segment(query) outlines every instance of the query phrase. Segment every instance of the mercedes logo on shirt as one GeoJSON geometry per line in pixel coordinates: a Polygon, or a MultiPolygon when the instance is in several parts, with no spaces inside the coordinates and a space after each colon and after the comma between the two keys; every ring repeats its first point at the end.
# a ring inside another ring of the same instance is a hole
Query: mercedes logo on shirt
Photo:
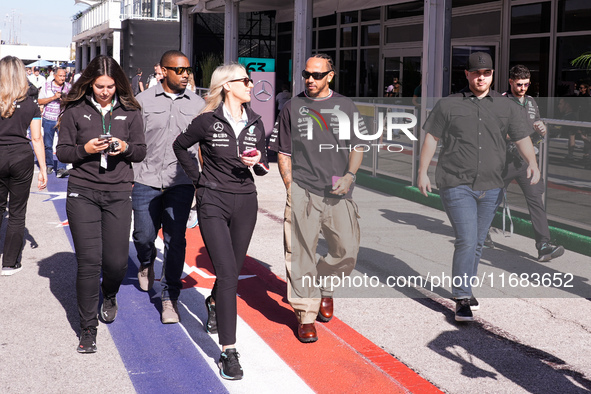
{"type": "Polygon", "coordinates": [[[272,92],[274,91],[273,86],[269,81],[265,80],[259,80],[254,86],[254,95],[257,100],[262,102],[266,102],[270,100],[273,96],[272,92]]]}
{"type": "Polygon", "coordinates": [[[224,126],[221,122],[217,121],[213,126],[213,127],[216,132],[220,132],[223,131],[224,127],[224,126]]]}

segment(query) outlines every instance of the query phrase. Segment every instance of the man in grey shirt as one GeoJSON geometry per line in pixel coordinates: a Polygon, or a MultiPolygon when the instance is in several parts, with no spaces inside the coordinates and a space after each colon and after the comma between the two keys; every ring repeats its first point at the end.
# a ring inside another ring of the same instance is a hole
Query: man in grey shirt
{"type": "MultiPolygon", "coordinates": [[[[185,232],[194,192],[194,186],[179,164],[172,149],[172,144],[176,138],[200,112],[204,106],[204,101],[197,95],[185,88],[192,70],[188,59],[181,51],[171,50],[163,54],[160,62],[163,73],[163,78],[160,84],[141,93],[136,97],[142,108],[147,149],[146,159],[134,165],[135,183],[132,194],[134,217],[134,225],[133,238],[140,264],[138,275],[139,285],[142,290],[148,291],[152,288],[154,280],[154,261],[157,254],[155,242],[159,229],[163,229],[164,251],[162,280],[162,311],[161,320],[163,324],[179,322],[177,302],[182,286],[181,277],[185,260],[185,249],[186,245],[185,232]]],[[[196,148],[193,152],[195,162],[198,162],[198,152],[196,148]]]]}

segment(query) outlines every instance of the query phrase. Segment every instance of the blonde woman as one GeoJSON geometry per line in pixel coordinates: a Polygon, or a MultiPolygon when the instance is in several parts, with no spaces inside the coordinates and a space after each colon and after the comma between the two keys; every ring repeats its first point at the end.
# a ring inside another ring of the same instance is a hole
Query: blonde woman
{"type": "Polygon", "coordinates": [[[37,102],[28,96],[29,85],[24,65],[20,59],[12,56],[6,56],[0,60],[0,224],[1,226],[8,199],[10,199],[10,212],[3,250],[2,275],[12,275],[23,269],[20,261],[24,236],[26,211],[34,170],[34,156],[29,143],[32,141],[34,150],[39,164],[38,190],[46,188],[47,180],[44,145],[41,130],[41,115],[37,102]],[[27,127],[31,128],[31,140],[27,136],[27,127]]]}
{"type": "Polygon", "coordinates": [[[216,279],[211,295],[206,300],[208,318],[206,330],[210,333],[218,333],[222,351],[218,365],[223,379],[238,380],[244,377],[236,349],[236,332],[237,310],[236,294],[238,279],[255,226],[258,206],[257,197],[252,171],[257,175],[264,175],[269,171],[265,145],[265,135],[262,119],[246,105],[251,101],[252,82],[243,66],[237,64],[221,65],[213,73],[205,107],[199,116],[192,121],[186,132],[179,135],[172,146],[181,165],[196,186],[197,209],[202,237],[214,267],[216,279]],[[203,164],[202,173],[195,165],[186,149],[199,143],[203,164]]]}

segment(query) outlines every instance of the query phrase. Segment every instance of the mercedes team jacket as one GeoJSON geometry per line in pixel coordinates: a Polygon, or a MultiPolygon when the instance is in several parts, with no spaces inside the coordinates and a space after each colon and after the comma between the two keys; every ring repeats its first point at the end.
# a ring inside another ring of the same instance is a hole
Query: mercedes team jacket
{"type": "Polygon", "coordinates": [[[253,177],[249,168],[241,162],[240,155],[247,149],[255,148],[261,152],[261,159],[253,168],[256,175],[264,175],[268,173],[269,169],[266,151],[266,142],[263,122],[259,115],[253,111],[247,106],[243,106],[248,118],[248,122],[237,139],[232,127],[223,115],[223,104],[213,111],[204,113],[194,119],[185,131],[179,135],[173,144],[174,151],[184,170],[196,186],[231,193],[250,193],[256,191],[253,177]],[[186,149],[199,142],[203,161],[203,168],[201,174],[186,149]]]}

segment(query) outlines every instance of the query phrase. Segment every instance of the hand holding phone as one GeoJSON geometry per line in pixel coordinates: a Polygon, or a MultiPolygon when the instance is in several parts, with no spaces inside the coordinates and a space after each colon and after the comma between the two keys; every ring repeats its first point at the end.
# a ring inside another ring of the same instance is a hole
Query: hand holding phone
{"type": "Polygon", "coordinates": [[[242,154],[243,157],[252,157],[256,156],[258,151],[257,150],[256,148],[249,148],[251,149],[246,149],[242,154]]]}

